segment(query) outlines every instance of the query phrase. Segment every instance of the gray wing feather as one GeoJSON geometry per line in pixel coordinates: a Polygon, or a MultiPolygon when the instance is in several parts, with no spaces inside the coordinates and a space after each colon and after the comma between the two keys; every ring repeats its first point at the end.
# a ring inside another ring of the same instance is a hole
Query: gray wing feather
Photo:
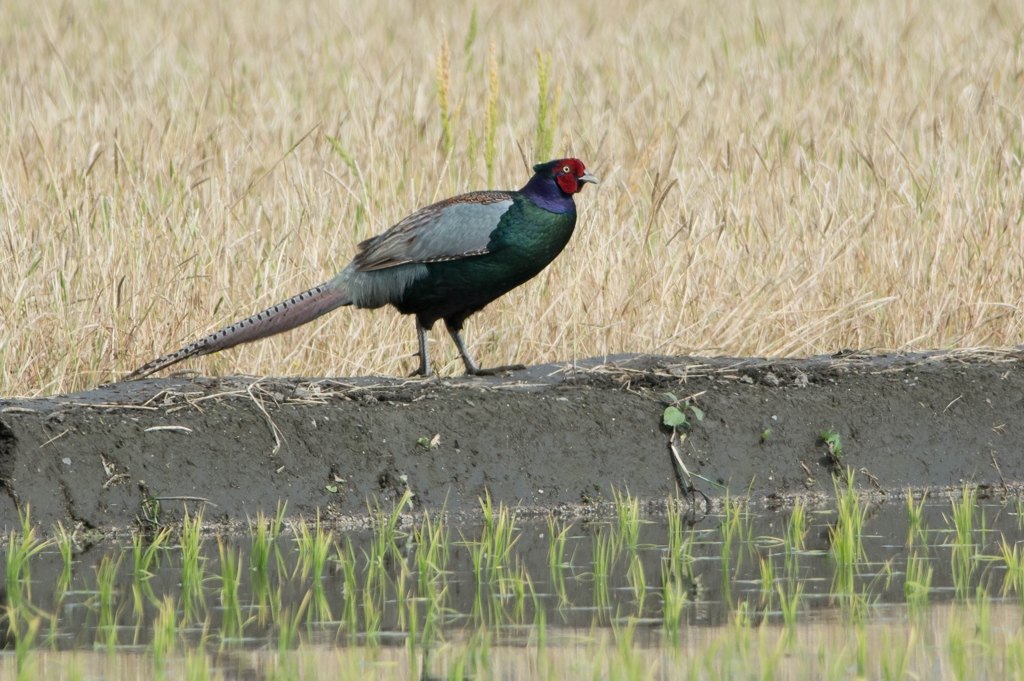
{"type": "Polygon", "coordinates": [[[475,192],[443,201],[418,210],[382,234],[361,243],[352,264],[355,271],[364,272],[388,268],[408,263],[423,263],[457,259],[487,253],[491,235],[502,216],[512,204],[512,197],[506,192],[475,192]]]}

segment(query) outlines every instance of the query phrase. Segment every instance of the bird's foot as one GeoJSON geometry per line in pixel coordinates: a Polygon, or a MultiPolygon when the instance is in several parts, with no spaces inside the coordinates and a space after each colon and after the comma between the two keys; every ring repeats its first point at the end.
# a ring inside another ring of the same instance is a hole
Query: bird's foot
{"type": "Polygon", "coordinates": [[[511,365],[507,365],[485,369],[480,369],[478,368],[472,371],[467,371],[467,375],[482,376],[495,376],[501,374],[508,374],[517,371],[525,370],[527,367],[521,364],[515,364],[511,365]]]}

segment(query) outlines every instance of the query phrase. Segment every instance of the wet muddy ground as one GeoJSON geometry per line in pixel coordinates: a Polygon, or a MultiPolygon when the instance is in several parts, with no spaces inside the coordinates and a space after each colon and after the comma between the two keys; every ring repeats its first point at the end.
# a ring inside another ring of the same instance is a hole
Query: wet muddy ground
{"type": "Polygon", "coordinates": [[[941,491],[971,482],[996,495],[1016,491],[1024,477],[1024,370],[1021,353],[961,351],[940,354],[874,355],[851,353],[797,360],[625,356],[541,366],[495,378],[396,379],[392,378],[281,379],[177,377],[105,386],[90,392],[36,399],[0,399],[0,525],[5,533],[18,524],[17,509],[31,505],[32,522],[48,527],[56,522],[114,533],[149,523],[178,521],[185,505],[205,505],[206,519],[231,526],[287,500],[288,514],[360,522],[375,499],[387,506],[409,489],[416,509],[476,510],[483,495],[527,511],[585,513],[610,500],[614,488],[659,505],[681,485],[694,482],[698,507],[729,492],[771,508],[799,495],[831,496],[835,470],[851,467],[862,490],[880,495],[898,494],[908,487],[941,491]],[[703,421],[686,409],[691,425],[680,439],[662,422],[668,393],[699,408],[703,421]],[[838,433],[842,448],[838,462],[821,435],[830,429],[838,433]]]}

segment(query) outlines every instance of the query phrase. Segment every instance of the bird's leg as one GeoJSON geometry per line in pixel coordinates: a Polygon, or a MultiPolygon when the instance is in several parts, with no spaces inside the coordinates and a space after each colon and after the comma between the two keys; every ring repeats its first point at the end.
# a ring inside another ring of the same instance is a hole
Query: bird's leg
{"type": "Polygon", "coordinates": [[[422,325],[418,318],[416,322],[420,361],[419,368],[410,375],[418,375],[426,377],[430,376],[431,370],[429,355],[427,333],[428,329],[422,325]]]}
{"type": "Polygon", "coordinates": [[[527,367],[523,365],[511,365],[493,368],[494,369],[481,369],[472,358],[466,346],[461,333],[461,328],[457,328],[454,324],[446,320],[445,323],[448,331],[454,341],[466,368],[467,375],[484,376],[491,376],[502,372],[523,370],[527,367]]]}
{"type": "Polygon", "coordinates": [[[458,328],[446,319],[445,324],[448,331],[451,336],[466,367],[466,373],[469,375],[485,375],[489,372],[482,372],[470,354],[466,346],[461,333],[461,328],[458,328]]]}

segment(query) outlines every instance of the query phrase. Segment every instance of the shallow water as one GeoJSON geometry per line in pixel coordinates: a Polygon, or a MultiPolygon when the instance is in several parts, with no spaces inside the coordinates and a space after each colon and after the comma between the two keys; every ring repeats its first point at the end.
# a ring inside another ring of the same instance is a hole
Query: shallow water
{"type": "MultiPolygon", "coordinates": [[[[132,546],[98,545],[79,547],[68,572],[54,544],[28,559],[28,573],[7,582],[8,636],[0,671],[23,678],[239,678],[707,678],[757,677],[800,678],[916,675],[928,678],[1003,678],[1024,663],[1019,545],[1024,538],[1017,502],[932,502],[921,506],[921,530],[912,533],[906,501],[857,505],[863,521],[862,550],[844,562],[840,514],[836,510],[808,511],[803,546],[793,539],[792,511],[753,515],[737,503],[723,516],[639,518],[631,499],[619,498],[615,516],[597,521],[525,521],[496,509],[480,525],[451,527],[435,519],[407,524],[382,512],[374,531],[337,535],[313,522],[284,527],[269,546],[266,568],[259,568],[257,538],[164,538],[147,572],[137,569],[132,546]]],[[[8,573],[19,542],[15,536],[5,555],[8,573]]]]}

